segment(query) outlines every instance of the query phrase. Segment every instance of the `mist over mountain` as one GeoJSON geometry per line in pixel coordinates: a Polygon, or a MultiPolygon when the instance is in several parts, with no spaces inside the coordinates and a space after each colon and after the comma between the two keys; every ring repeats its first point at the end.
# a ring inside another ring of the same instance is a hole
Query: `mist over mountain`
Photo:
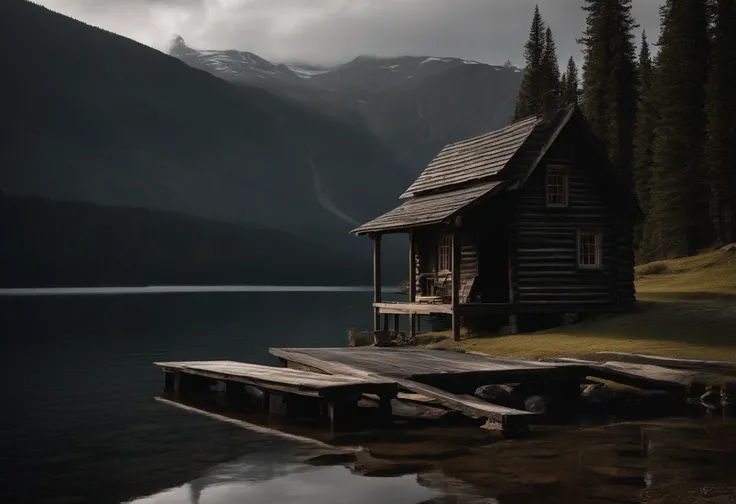
{"type": "Polygon", "coordinates": [[[496,66],[458,58],[442,58],[427,56],[374,57],[361,55],[346,63],[329,67],[311,65],[303,62],[275,63],[248,52],[233,50],[199,50],[189,47],[181,36],[175,36],[171,43],[170,54],[190,65],[234,83],[260,87],[358,125],[364,125],[416,174],[447,144],[501,127],[510,122],[523,71],[511,65],[496,66]]]}

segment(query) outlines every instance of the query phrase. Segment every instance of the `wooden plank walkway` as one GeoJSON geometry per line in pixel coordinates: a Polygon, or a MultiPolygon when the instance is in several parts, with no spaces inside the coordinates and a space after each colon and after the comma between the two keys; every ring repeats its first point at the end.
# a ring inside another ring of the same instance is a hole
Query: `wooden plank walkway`
{"type": "Polygon", "coordinates": [[[269,348],[270,353],[286,361],[297,363],[312,369],[333,374],[356,376],[418,380],[427,383],[452,377],[462,377],[480,380],[485,384],[498,383],[510,383],[520,379],[524,381],[549,378],[573,378],[581,376],[581,366],[571,363],[557,363],[497,358],[474,354],[418,348],[385,348],[369,346],[352,348],[269,348]]]}
{"type": "Polygon", "coordinates": [[[471,394],[477,384],[524,382],[549,379],[578,380],[584,376],[584,365],[501,359],[478,355],[418,348],[398,348],[358,347],[354,348],[269,349],[270,353],[280,358],[287,366],[324,372],[370,379],[386,379],[395,380],[401,388],[432,399],[441,405],[455,410],[475,419],[486,419],[500,423],[504,431],[522,430],[536,414],[492,404],[467,394],[471,394]],[[454,393],[441,389],[442,383],[457,386],[459,382],[465,382],[467,389],[464,393],[454,393]]]}
{"type": "Polygon", "coordinates": [[[521,430],[528,426],[529,421],[536,415],[527,411],[518,410],[489,403],[473,396],[454,394],[435,387],[411,380],[398,379],[398,383],[401,387],[416,393],[434,398],[441,405],[459,412],[474,419],[488,419],[498,423],[504,431],[509,432],[521,430]]]}
{"type": "Polygon", "coordinates": [[[643,389],[656,389],[682,393],[692,384],[695,378],[695,373],[667,368],[659,366],[618,362],[598,362],[587,360],[571,358],[556,358],[549,361],[576,363],[584,365],[588,368],[588,375],[643,389]]]}
{"type": "Polygon", "coordinates": [[[190,361],[188,362],[159,362],[153,363],[169,373],[180,373],[210,378],[216,380],[239,382],[261,388],[305,396],[331,398],[366,393],[370,393],[385,397],[395,397],[398,392],[398,386],[395,382],[373,378],[358,378],[354,376],[328,375],[278,367],[264,366],[231,361],[190,361]]]}
{"type": "Polygon", "coordinates": [[[685,369],[702,372],[708,372],[736,376],[736,361],[703,360],[674,358],[642,354],[611,352],[599,352],[594,354],[585,355],[584,358],[597,361],[606,360],[611,360],[639,364],[646,364],[678,369],[685,369]]]}

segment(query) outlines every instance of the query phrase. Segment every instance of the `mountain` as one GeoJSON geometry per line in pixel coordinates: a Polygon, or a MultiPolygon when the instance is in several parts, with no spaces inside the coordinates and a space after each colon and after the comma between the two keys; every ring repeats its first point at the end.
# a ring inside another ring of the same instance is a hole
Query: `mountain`
{"type": "Polygon", "coordinates": [[[512,66],[493,66],[469,60],[423,56],[380,57],[360,56],[347,63],[326,67],[311,65],[299,62],[273,63],[252,53],[236,51],[197,50],[188,46],[179,35],[172,42],[170,54],[193,66],[234,83],[261,87],[353,124],[365,126],[416,174],[447,144],[504,126],[510,122],[523,72],[512,66]]]}
{"type": "Polygon", "coordinates": [[[176,285],[232,284],[281,285],[305,284],[320,285],[370,284],[371,275],[370,263],[357,268],[354,262],[322,250],[310,240],[246,224],[217,222],[175,213],[128,207],[103,207],[88,203],[59,202],[38,198],[0,197],[0,287],[73,286],[176,285]],[[292,250],[301,250],[301,262],[292,261],[292,250]],[[304,271],[303,263],[311,264],[314,268],[304,271]],[[267,266],[274,263],[280,265],[276,270],[267,266]]]}
{"type": "Polygon", "coordinates": [[[252,53],[233,50],[219,51],[198,51],[188,47],[181,36],[175,36],[172,40],[169,54],[183,61],[192,67],[207,71],[227,80],[248,83],[271,82],[276,83],[297,82],[301,77],[285,64],[274,64],[252,53]]]}
{"type": "MultiPolygon", "coordinates": [[[[273,229],[314,240],[327,253],[337,252],[355,257],[356,264],[370,264],[370,245],[346,234],[356,225],[394,206],[398,194],[409,185],[412,177],[392,153],[361,124],[348,124],[254,86],[237,86],[128,39],[81,23],[24,0],[12,0],[0,3],[0,39],[3,47],[23,48],[7,52],[3,66],[6,101],[0,135],[0,188],[6,194],[177,212],[211,220],[248,223],[260,229],[273,229]]],[[[295,246],[292,259],[299,263],[302,252],[295,246]]]]}

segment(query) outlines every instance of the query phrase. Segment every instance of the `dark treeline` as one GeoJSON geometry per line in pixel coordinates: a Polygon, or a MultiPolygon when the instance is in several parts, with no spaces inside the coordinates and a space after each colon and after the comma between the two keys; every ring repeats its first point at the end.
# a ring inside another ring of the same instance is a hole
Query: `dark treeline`
{"type": "Polygon", "coordinates": [[[634,32],[638,26],[631,13],[631,0],[582,0],[587,22],[578,41],[583,46],[584,60],[581,80],[571,57],[565,72],[560,76],[552,33],[536,8],[525,52],[527,68],[517,102],[516,117],[546,113],[560,106],[574,102],[579,102],[594,131],[603,141],[622,176],[637,193],[645,217],[636,234],[638,262],[691,255],[706,247],[736,241],[736,65],[736,0],[667,0],[661,7],[661,26],[655,55],[644,32],[637,50],[634,32]]]}
{"type": "Polygon", "coordinates": [[[324,252],[324,248],[290,234],[237,223],[222,223],[175,213],[128,207],[103,207],[88,203],[60,202],[37,198],[21,198],[0,195],[0,287],[83,286],[198,285],[268,284],[283,285],[369,285],[371,281],[370,265],[360,264],[324,252]]]}

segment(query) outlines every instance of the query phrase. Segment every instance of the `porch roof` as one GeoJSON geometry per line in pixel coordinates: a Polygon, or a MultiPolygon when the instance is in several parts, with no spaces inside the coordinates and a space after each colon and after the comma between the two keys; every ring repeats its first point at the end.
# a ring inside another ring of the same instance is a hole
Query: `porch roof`
{"type": "Polygon", "coordinates": [[[452,191],[411,198],[407,199],[403,204],[383,215],[354,229],[351,233],[358,235],[400,230],[421,226],[436,224],[452,218],[461,212],[465,208],[483,197],[492,193],[503,185],[505,181],[491,181],[485,183],[452,191]]]}

